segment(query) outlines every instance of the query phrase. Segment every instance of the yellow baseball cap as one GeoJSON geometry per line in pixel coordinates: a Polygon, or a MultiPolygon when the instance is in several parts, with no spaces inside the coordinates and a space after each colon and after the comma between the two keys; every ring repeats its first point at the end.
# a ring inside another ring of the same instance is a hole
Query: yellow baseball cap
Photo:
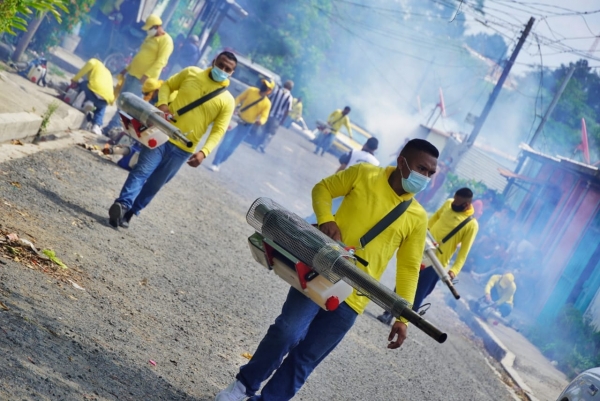
{"type": "Polygon", "coordinates": [[[262,81],[269,89],[273,89],[275,85],[275,82],[267,79],[262,79],[262,81]]]}
{"type": "Polygon", "coordinates": [[[142,86],[142,93],[149,93],[159,89],[162,85],[163,81],[161,80],[156,79],[152,78],[147,78],[142,86]]]}
{"type": "Polygon", "coordinates": [[[142,30],[147,31],[153,27],[154,26],[160,26],[163,24],[161,18],[154,14],[150,14],[147,18],[143,27],[142,26],[142,30]]]}

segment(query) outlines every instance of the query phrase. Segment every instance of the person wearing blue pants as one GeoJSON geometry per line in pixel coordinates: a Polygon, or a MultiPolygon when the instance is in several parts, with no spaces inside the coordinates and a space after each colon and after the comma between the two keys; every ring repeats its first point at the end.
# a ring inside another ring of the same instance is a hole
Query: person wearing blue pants
{"type": "MultiPolygon", "coordinates": [[[[454,280],[462,268],[478,232],[478,222],[473,217],[474,209],[471,203],[473,199],[473,192],[468,187],[457,190],[453,198],[446,201],[434,214],[429,220],[428,225],[431,235],[438,241],[439,247],[435,255],[444,268],[448,265],[453,254],[458,250],[457,256],[452,267],[448,272],[449,277],[454,280]]],[[[438,274],[432,266],[428,266],[420,271],[417,288],[412,309],[417,312],[424,300],[434,289],[439,279],[438,274]]],[[[384,323],[390,324],[392,315],[386,312],[376,318],[384,323]]]]}
{"type": "Polygon", "coordinates": [[[234,97],[225,89],[229,84],[229,77],[237,65],[237,59],[233,53],[223,51],[213,62],[213,66],[205,70],[194,67],[189,67],[174,75],[164,82],[158,92],[157,106],[163,113],[175,116],[173,124],[183,132],[187,133],[186,137],[192,144],[191,148],[182,142],[171,139],[162,145],[154,149],[143,147],[136,165],[129,174],[120,194],[109,210],[109,224],[115,228],[119,226],[127,228],[133,215],[138,215],[150,202],[159,190],[174,176],[185,162],[192,167],[198,167],[217,145],[229,125],[234,109],[234,97]],[[212,129],[200,151],[195,151],[199,143],[211,123],[212,129]],[[176,95],[171,101],[171,94],[176,91],[176,95]]]}
{"type": "Polygon", "coordinates": [[[220,164],[226,161],[249,134],[254,127],[258,128],[266,123],[271,109],[271,103],[268,97],[274,86],[274,82],[269,80],[263,79],[260,88],[250,87],[239,95],[235,100],[235,104],[240,106],[238,116],[240,121],[237,126],[226,134],[218,149],[210,169],[215,172],[219,172],[220,164]]]}
{"type": "Polygon", "coordinates": [[[336,110],[330,114],[327,121],[327,125],[330,129],[330,133],[326,134],[321,133],[319,137],[315,141],[316,147],[315,154],[321,153],[322,157],[326,151],[327,152],[334,141],[336,135],[343,125],[345,126],[350,138],[352,138],[352,131],[348,115],[352,109],[348,105],[342,110],[336,110]]]}
{"type": "MultiPolygon", "coordinates": [[[[357,246],[356,254],[369,262],[368,266],[357,264],[358,268],[378,281],[392,256],[397,253],[397,294],[409,302],[413,299],[426,232],[427,218],[426,212],[413,198],[414,194],[425,188],[431,175],[435,173],[439,151],[427,141],[416,139],[405,147],[398,158],[398,168],[381,168],[365,163],[360,163],[324,179],[313,188],[312,199],[320,230],[335,241],[343,240],[347,246],[357,246]],[[409,202],[406,211],[361,248],[359,239],[375,226],[393,209],[405,202],[409,202]],[[331,201],[339,196],[344,198],[335,217],[331,211],[331,201]],[[399,244],[396,238],[402,238],[399,244]]],[[[291,288],[279,315],[270,327],[250,361],[240,368],[235,380],[217,395],[215,401],[242,401],[249,397],[251,401],[286,401],[292,399],[313,371],[341,341],[368,304],[368,299],[354,292],[332,311],[323,310],[300,291],[291,288]],[[260,395],[255,394],[266,379],[260,395]]],[[[406,321],[400,319],[394,324],[387,338],[387,349],[398,349],[407,337],[406,321]]]]}
{"type": "Polygon", "coordinates": [[[78,86],[84,90],[86,101],[91,102],[95,108],[93,115],[90,119],[90,114],[85,116],[92,124],[91,131],[98,135],[102,134],[101,127],[103,123],[103,119],[107,105],[114,103],[113,83],[112,76],[110,72],[99,59],[91,58],[86,63],[71,80],[71,87],[78,86]],[[87,80],[79,84],[79,80],[86,76],[87,80]]]}

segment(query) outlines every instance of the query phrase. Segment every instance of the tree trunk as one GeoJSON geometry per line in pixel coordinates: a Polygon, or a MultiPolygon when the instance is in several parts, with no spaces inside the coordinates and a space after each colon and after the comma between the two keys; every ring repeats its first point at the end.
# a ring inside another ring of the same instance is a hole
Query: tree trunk
{"type": "Polygon", "coordinates": [[[12,56],[12,60],[17,63],[29,45],[32,39],[42,22],[45,16],[44,12],[37,17],[31,20],[27,26],[27,30],[20,39],[12,56]]]}

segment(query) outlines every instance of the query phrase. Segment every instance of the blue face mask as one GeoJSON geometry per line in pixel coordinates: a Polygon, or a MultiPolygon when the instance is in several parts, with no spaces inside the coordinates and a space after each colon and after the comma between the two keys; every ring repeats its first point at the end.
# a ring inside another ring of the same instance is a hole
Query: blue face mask
{"type": "Polygon", "coordinates": [[[213,79],[217,82],[222,82],[229,78],[231,76],[225,72],[217,67],[213,66],[211,71],[211,75],[213,79]]]}
{"type": "Polygon", "coordinates": [[[402,177],[402,186],[405,191],[415,194],[418,193],[426,188],[431,179],[425,176],[410,169],[405,159],[405,162],[410,171],[408,178],[402,177]]]}

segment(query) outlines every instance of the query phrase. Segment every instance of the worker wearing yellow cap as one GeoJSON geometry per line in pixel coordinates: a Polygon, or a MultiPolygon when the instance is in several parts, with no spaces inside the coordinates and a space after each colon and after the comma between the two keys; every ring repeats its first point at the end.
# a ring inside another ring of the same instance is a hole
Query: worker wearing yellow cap
{"type": "MultiPolygon", "coordinates": [[[[163,28],[161,18],[153,14],[148,16],[141,30],[147,31],[147,36],[141,45],[138,52],[133,58],[131,62],[120,74],[126,76],[120,92],[129,92],[139,95],[143,84],[148,78],[158,79],[164,67],[166,66],[174,48],[172,38],[163,28]]],[[[119,126],[118,112],[108,125],[107,130],[119,126]]]]}
{"type": "Polygon", "coordinates": [[[240,106],[237,112],[240,121],[237,126],[226,134],[218,149],[210,169],[215,172],[219,171],[220,165],[228,159],[251,131],[252,128],[261,126],[265,124],[268,118],[271,106],[271,103],[268,97],[275,85],[273,81],[262,79],[260,88],[250,87],[235,99],[235,104],[240,106]]]}
{"type": "Polygon", "coordinates": [[[91,132],[100,135],[102,134],[101,127],[103,123],[103,118],[107,105],[114,103],[113,84],[112,75],[100,60],[92,58],[84,65],[72,79],[72,86],[77,84],[81,78],[86,77],[88,81],[84,83],[83,89],[86,97],[86,101],[92,102],[95,108],[91,121],[92,125],[91,132]]]}
{"type": "Polygon", "coordinates": [[[493,275],[488,282],[485,288],[485,298],[487,302],[493,302],[493,306],[498,309],[502,317],[508,316],[511,312],[513,308],[513,298],[517,288],[515,282],[514,275],[511,273],[506,273],[502,275],[493,275]]]}

